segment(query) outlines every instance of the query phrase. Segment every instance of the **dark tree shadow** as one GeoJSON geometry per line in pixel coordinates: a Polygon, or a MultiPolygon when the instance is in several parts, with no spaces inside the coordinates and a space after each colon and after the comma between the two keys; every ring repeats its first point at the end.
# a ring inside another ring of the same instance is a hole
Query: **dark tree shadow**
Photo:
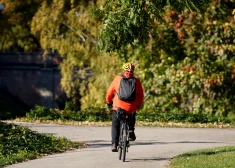
{"type": "Polygon", "coordinates": [[[0,108],[1,106],[0,113],[0,120],[14,119],[18,117],[22,117],[25,116],[26,113],[30,111],[30,107],[23,102],[18,98],[11,93],[5,89],[0,89],[0,108]]]}

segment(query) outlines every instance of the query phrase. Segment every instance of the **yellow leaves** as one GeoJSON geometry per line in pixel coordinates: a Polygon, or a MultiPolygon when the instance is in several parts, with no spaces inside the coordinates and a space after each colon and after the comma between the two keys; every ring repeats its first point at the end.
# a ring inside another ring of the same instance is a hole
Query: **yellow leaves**
{"type": "Polygon", "coordinates": [[[173,103],[179,103],[179,99],[178,101],[177,97],[173,97],[172,100],[173,103]]]}
{"type": "Polygon", "coordinates": [[[232,65],[231,73],[231,77],[234,81],[235,79],[235,63],[234,65],[232,65]]]}
{"type": "MultiPolygon", "coordinates": [[[[84,71],[74,71],[75,67],[83,68],[84,64],[88,64],[94,60],[97,56],[95,45],[101,23],[98,22],[90,16],[90,9],[95,6],[91,2],[87,7],[82,4],[78,6],[70,6],[73,8],[69,10],[65,7],[65,2],[60,0],[55,0],[48,6],[45,2],[38,11],[33,20],[32,27],[34,33],[39,33],[42,47],[45,49],[51,48],[59,52],[62,57],[64,57],[64,61],[61,65],[61,70],[62,76],[61,84],[63,88],[69,96],[72,96],[77,86],[77,81],[79,81],[79,78],[83,76],[84,71]]],[[[90,86],[91,90],[94,87],[90,86]]],[[[76,1],[72,1],[73,4],[76,1]]],[[[98,67],[98,64],[94,65],[98,67]]]]}
{"type": "Polygon", "coordinates": [[[234,20],[235,18],[235,8],[232,13],[234,16],[234,20]]]}
{"type": "Polygon", "coordinates": [[[48,8],[48,5],[46,1],[44,1],[41,5],[41,9],[45,9],[48,8]]]}
{"type": "Polygon", "coordinates": [[[206,80],[204,84],[204,88],[211,89],[215,88],[217,86],[221,86],[223,82],[223,80],[224,80],[222,75],[214,75],[212,76],[207,79],[206,80]]]}

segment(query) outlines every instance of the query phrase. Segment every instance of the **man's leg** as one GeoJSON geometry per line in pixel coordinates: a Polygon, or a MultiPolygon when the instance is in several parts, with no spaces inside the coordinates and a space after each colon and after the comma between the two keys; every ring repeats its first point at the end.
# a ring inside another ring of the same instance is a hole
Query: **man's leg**
{"type": "Polygon", "coordinates": [[[119,138],[120,130],[120,123],[119,118],[118,120],[116,113],[117,115],[117,112],[113,110],[112,113],[112,129],[111,133],[112,137],[112,150],[113,152],[117,152],[117,147],[119,138]]]}
{"type": "Polygon", "coordinates": [[[134,132],[135,128],[136,118],[136,113],[133,113],[128,116],[129,120],[128,120],[130,132],[129,133],[129,141],[135,141],[136,137],[134,132]]]}

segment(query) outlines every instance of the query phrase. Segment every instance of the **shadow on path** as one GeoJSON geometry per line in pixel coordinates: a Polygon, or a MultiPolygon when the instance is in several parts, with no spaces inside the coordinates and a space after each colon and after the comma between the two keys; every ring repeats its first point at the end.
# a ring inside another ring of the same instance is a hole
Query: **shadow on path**
{"type": "MultiPolygon", "coordinates": [[[[187,141],[171,142],[158,142],[150,140],[147,140],[143,142],[130,142],[130,145],[133,146],[137,146],[144,145],[142,146],[149,145],[156,145],[173,144],[179,144],[183,143],[188,144],[206,144],[211,143],[209,144],[214,143],[220,143],[220,142],[204,141],[187,141]]],[[[111,140],[110,142],[105,140],[96,140],[92,141],[85,141],[84,143],[88,144],[89,146],[89,148],[95,148],[110,147],[111,145],[111,140]]]]}
{"type": "Polygon", "coordinates": [[[172,159],[170,158],[138,158],[136,159],[130,159],[130,161],[138,161],[136,162],[140,161],[141,162],[146,161],[150,162],[148,161],[166,161],[172,159]]]}

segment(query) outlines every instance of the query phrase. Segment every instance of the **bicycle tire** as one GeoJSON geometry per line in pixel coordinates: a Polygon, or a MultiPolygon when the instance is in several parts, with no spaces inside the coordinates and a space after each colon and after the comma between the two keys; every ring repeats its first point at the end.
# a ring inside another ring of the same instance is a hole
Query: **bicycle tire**
{"type": "Polygon", "coordinates": [[[119,147],[118,151],[119,153],[119,160],[121,160],[122,156],[122,147],[119,147]]]}
{"type": "Polygon", "coordinates": [[[119,154],[119,160],[121,160],[122,156],[123,142],[123,125],[120,130],[119,144],[118,150],[119,154]]]}
{"type": "Polygon", "coordinates": [[[126,156],[127,142],[127,136],[124,136],[123,139],[124,143],[123,141],[123,156],[122,161],[125,162],[126,156]]]}

